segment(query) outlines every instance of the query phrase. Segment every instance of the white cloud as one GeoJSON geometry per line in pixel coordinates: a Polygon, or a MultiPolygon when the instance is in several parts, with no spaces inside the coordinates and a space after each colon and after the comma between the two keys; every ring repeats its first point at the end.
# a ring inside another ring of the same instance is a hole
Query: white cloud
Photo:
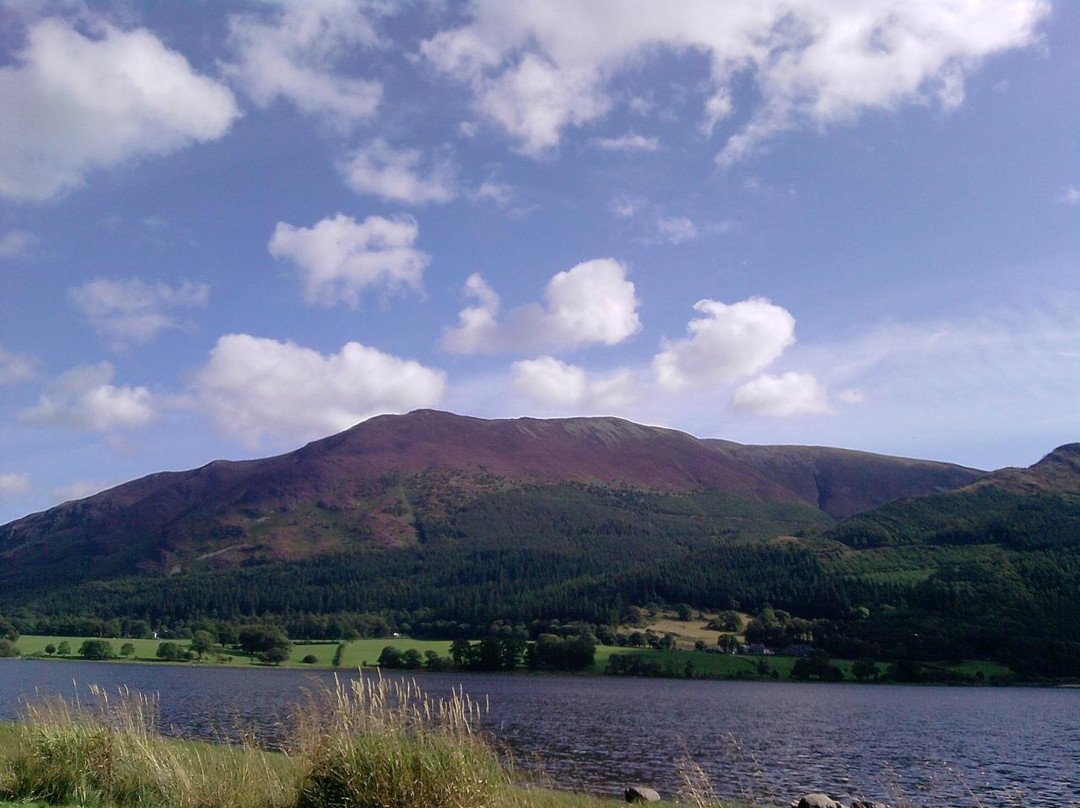
{"type": "Polygon", "coordinates": [[[868,110],[893,110],[903,104],[936,100],[946,109],[963,102],[964,79],[988,56],[1036,42],[1036,27],[1051,11],[1047,0],[993,0],[914,3],[907,0],[867,0],[856,4],[823,0],[685,0],[675,4],[654,0],[597,0],[586,5],[570,0],[523,0],[509,5],[499,0],[475,0],[471,18],[463,27],[439,33],[421,45],[421,53],[433,66],[472,86],[476,111],[508,133],[528,155],[542,156],[558,145],[565,129],[592,124],[606,116],[616,103],[611,80],[663,52],[704,54],[709,64],[708,86],[701,113],[701,128],[708,134],[734,111],[733,87],[750,76],[758,94],[748,122],[729,139],[717,159],[725,166],[745,157],[782,131],[807,125],[819,128],[848,121],[868,110]]]}
{"type": "Polygon", "coordinates": [[[381,138],[377,138],[366,146],[354,151],[343,160],[340,166],[347,185],[358,194],[370,194],[389,200],[408,204],[443,203],[453,200],[457,195],[455,184],[455,169],[448,159],[440,157],[434,161],[426,178],[419,173],[422,156],[420,149],[394,149],[381,138]]]}
{"type": "Polygon", "coordinates": [[[640,393],[634,373],[625,368],[603,375],[589,374],[584,368],[563,362],[550,356],[516,362],[511,365],[511,381],[516,392],[530,400],[546,406],[576,412],[605,412],[626,406],[639,398],[640,393]]]}
{"type": "Polygon", "coordinates": [[[11,384],[31,380],[36,377],[33,360],[29,356],[8,353],[0,346],[0,384],[11,384]]]}
{"type": "Polygon", "coordinates": [[[657,221],[657,226],[662,238],[673,245],[697,238],[699,234],[697,228],[689,218],[683,217],[673,217],[669,218],[662,218],[657,221]]]}
{"type": "Polygon", "coordinates": [[[473,196],[478,200],[488,200],[504,207],[510,204],[513,200],[515,192],[515,188],[510,185],[497,183],[489,180],[482,183],[473,196]]]}
{"type": "Polygon", "coordinates": [[[10,259],[19,257],[27,253],[37,242],[37,238],[30,232],[18,230],[11,230],[0,236],[0,259],[10,259]]]}
{"type": "Polygon", "coordinates": [[[620,218],[631,218],[637,214],[646,204],[646,200],[639,197],[628,195],[620,195],[613,198],[609,204],[611,210],[614,215],[620,218]]]}
{"type": "Polygon", "coordinates": [[[361,293],[369,287],[381,286],[392,292],[405,288],[416,290],[421,287],[423,271],[430,261],[430,256],[414,247],[420,232],[415,218],[403,216],[390,219],[371,215],[359,224],[354,218],[338,213],[334,218],[323,219],[310,229],[279,222],[268,245],[271,255],[278,259],[287,258],[300,270],[304,281],[305,298],[309,303],[358,305],[361,293]]]}
{"type": "Polygon", "coordinates": [[[836,399],[841,402],[847,404],[862,404],[865,400],[865,395],[862,390],[852,388],[839,391],[836,395],[836,399]]]}
{"type": "Polygon", "coordinates": [[[778,376],[764,374],[736,388],[733,395],[733,404],[738,409],[760,415],[779,417],[788,417],[812,414],[826,414],[832,411],[826,391],[811,373],[788,372],[778,376]]]}
{"type": "Polygon", "coordinates": [[[1056,197],[1054,201],[1059,204],[1074,206],[1080,204],[1080,189],[1071,186],[1061,191],[1056,197]]]}
{"type": "Polygon", "coordinates": [[[217,139],[224,136],[240,113],[229,89],[194,71],[183,56],[166,48],[151,32],[141,29],[125,32],[102,22],[97,25],[97,38],[86,37],[65,21],[47,18],[30,26],[25,47],[16,54],[16,64],[0,68],[0,144],[0,196],[19,201],[44,201],[80,185],[89,172],[145,157],[169,154],[192,144],[217,139]]]}
{"type": "Polygon", "coordinates": [[[638,134],[629,133],[615,138],[598,138],[593,141],[602,150],[628,153],[635,152],[650,152],[660,150],[661,146],[658,137],[645,137],[638,134]]]}
{"type": "Polygon", "coordinates": [[[690,321],[688,328],[690,336],[679,340],[663,340],[660,353],[654,357],[653,367],[658,383],[669,390],[678,390],[730,382],[758,372],[776,360],[786,348],[794,343],[794,317],[784,308],[774,305],[767,299],[755,297],[729,305],[708,299],[697,302],[693,308],[707,316],[690,321]]]}
{"type": "Polygon", "coordinates": [[[286,99],[306,114],[320,117],[343,130],[374,117],[383,94],[379,82],[335,72],[335,67],[359,49],[379,46],[379,39],[370,21],[358,4],[333,0],[296,1],[281,3],[272,20],[252,14],[236,15],[230,19],[230,42],[237,54],[237,61],[223,66],[224,73],[260,107],[267,107],[279,98],[286,99]]]}
{"type": "Polygon", "coordinates": [[[33,493],[33,486],[28,475],[13,473],[0,473],[0,503],[12,496],[18,496],[33,493]]]}
{"type": "Polygon", "coordinates": [[[176,289],[162,282],[149,284],[137,278],[124,281],[116,281],[99,278],[69,290],[69,296],[83,312],[92,326],[107,338],[114,348],[120,349],[130,344],[144,344],[150,342],[163,330],[181,327],[183,323],[165,311],[174,308],[204,307],[209,297],[209,288],[206,284],[185,282],[176,289]]]}
{"type": "Polygon", "coordinates": [[[116,387],[110,383],[116,371],[110,363],[103,362],[96,365],[82,365],[60,375],[41,396],[37,405],[19,412],[18,421],[28,424],[66,427],[84,431],[104,432],[116,429],[132,429],[145,426],[157,419],[164,404],[145,387],[116,387]]]}
{"type": "Polygon", "coordinates": [[[626,268],[616,260],[607,258],[588,261],[553,276],[545,289],[546,306],[534,303],[514,309],[505,322],[499,322],[500,299],[478,273],[471,276],[466,283],[466,293],[480,304],[460,311],[458,326],[446,330],[443,347],[453,353],[495,353],[508,351],[573,349],[588,344],[616,345],[640,330],[634,284],[626,279],[626,268]]]}
{"type": "Polygon", "coordinates": [[[254,449],[266,438],[286,442],[306,440],[341,431],[375,415],[433,406],[439,402],[445,389],[445,373],[354,342],[346,343],[338,353],[327,355],[295,344],[241,334],[221,336],[207,363],[194,377],[198,400],[221,432],[254,449]]]}

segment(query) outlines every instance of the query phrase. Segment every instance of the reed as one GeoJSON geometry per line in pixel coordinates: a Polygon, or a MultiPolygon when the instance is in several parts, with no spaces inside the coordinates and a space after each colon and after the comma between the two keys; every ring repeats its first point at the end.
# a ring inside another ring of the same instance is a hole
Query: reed
{"type": "Polygon", "coordinates": [[[483,710],[460,690],[448,699],[431,699],[413,682],[378,678],[359,678],[346,684],[336,679],[334,689],[311,699],[294,717],[288,752],[299,766],[298,808],[345,808],[484,808],[495,805],[508,786],[508,771],[493,748],[477,729],[483,710]]]}
{"type": "Polygon", "coordinates": [[[164,739],[156,728],[157,699],[123,689],[112,695],[94,685],[87,700],[49,699],[29,705],[17,730],[17,743],[0,776],[0,799],[37,800],[50,803],[92,806],[146,806],[150,808],[213,808],[229,806],[240,808],[282,808],[289,805],[294,781],[291,770],[274,759],[274,755],[249,744],[225,748],[207,744],[164,739]]]}

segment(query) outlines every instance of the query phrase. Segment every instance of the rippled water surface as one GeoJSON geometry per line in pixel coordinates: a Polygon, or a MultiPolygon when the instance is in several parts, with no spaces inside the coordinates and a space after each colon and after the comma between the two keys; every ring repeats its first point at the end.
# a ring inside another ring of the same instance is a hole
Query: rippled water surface
{"type": "MultiPolygon", "coordinates": [[[[424,674],[414,677],[431,695],[444,696],[460,684],[473,698],[491,703],[485,726],[515,753],[521,768],[542,772],[560,787],[616,794],[628,783],[649,783],[668,796],[678,792],[682,761],[690,757],[707,773],[720,797],[748,796],[782,805],[810,790],[929,806],[1080,806],[1080,689],[959,688],[686,681],[550,676],[424,674]]],[[[217,739],[246,727],[273,737],[275,726],[307,691],[333,684],[332,674],[286,670],[0,660],[0,719],[16,718],[22,702],[38,693],[73,694],[92,682],[111,689],[120,686],[160,695],[161,724],[177,734],[217,739]]]]}

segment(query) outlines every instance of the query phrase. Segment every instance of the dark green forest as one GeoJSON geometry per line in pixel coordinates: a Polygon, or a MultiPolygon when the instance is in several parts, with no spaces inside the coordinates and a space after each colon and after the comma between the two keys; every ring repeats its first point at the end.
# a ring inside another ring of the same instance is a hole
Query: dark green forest
{"type": "Polygon", "coordinates": [[[482,638],[496,622],[529,626],[534,639],[556,622],[612,627],[626,621],[633,606],[682,602],[704,610],[738,609],[752,614],[770,606],[815,622],[813,643],[834,656],[883,660],[998,659],[1028,678],[1080,676],[1080,498],[1073,495],[1020,495],[987,488],[901,501],[835,525],[817,509],[797,504],[759,503],[713,492],[676,496],[605,486],[565,485],[524,487],[488,494],[444,517],[417,518],[418,543],[404,548],[367,548],[300,561],[263,563],[235,569],[182,574],[164,578],[129,577],[106,581],[6,581],[0,608],[24,633],[52,633],[85,619],[172,629],[201,620],[277,622],[293,637],[380,636],[395,630],[432,638],[482,638]]]}

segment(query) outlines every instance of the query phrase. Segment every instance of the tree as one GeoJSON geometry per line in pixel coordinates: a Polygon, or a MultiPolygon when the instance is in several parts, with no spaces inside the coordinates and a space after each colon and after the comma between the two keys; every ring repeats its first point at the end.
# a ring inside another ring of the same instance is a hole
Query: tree
{"type": "Polygon", "coordinates": [[[88,639],[83,642],[79,649],[79,655],[88,660],[103,660],[112,659],[116,656],[115,651],[111,643],[105,640],[99,639],[88,639]]]}
{"type": "Polygon", "coordinates": [[[15,626],[9,621],[6,618],[0,617],[0,638],[6,639],[13,643],[17,642],[19,638],[19,633],[15,626]]]}
{"type": "Polygon", "coordinates": [[[194,633],[190,646],[190,650],[196,653],[200,661],[204,654],[212,650],[215,643],[215,638],[209,631],[201,630],[194,633]]]}
{"type": "Polygon", "coordinates": [[[693,619],[693,609],[688,603],[678,603],[675,607],[676,616],[678,620],[686,622],[693,619]]]}
{"type": "Polygon", "coordinates": [[[133,656],[135,652],[135,647],[133,643],[127,642],[122,645],[120,649],[120,656],[125,658],[133,656]]]}
{"type": "Polygon", "coordinates": [[[71,650],[70,643],[65,640],[60,642],[56,649],[57,653],[61,656],[68,656],[71,654],[71,650]]]}
{"type": "Polygon", "coordinates": [[[290,645],[276,645],[269,648],[260,655],[262,661],[274,664],[279,664],[288,660],[290,655],[290,645]]]}
{"type": "Polygon", "coordinates": [[[178,661],[185,659],[185,652],[182,646],[174,642],[162,641],[159,645],[156,651],[156,656],[164,661],[178,661]]]}
{"type": "Polygon", "coordinates": [[[403,667],[402,654],[400,650],[392,646],[387,646],[383,648],[377,661],[378,667],[395,668],[399,668],[403,667]]]}
{"type": "Polygon", "coordinates": [[[19,651],[14,642],[6,638],[0,638],[0,658],[14,657],[19,655],[19,651]]]}
{"type": "Polygon", "coordinates": [[[45,646],[45,653],[49,655],[56,654],[57,648],[54,644],[50,643],[45,646]]]}
{"type": "Polygon", "coordinates": [[[877,664],[870,660],[861,659],[854,662],[852,668],[852,672],[859,681],[864,681],[867,679],[877,679],[880,674],[877,664]]]}
{"type": "Polygon", "coordinates": [[[475,653],[473,647],[468,640],[462,639],[456,639],[451,643],[450,654],[454,664],[458,668],[464,670],[470,668],[474,664],[475,653]]]}

